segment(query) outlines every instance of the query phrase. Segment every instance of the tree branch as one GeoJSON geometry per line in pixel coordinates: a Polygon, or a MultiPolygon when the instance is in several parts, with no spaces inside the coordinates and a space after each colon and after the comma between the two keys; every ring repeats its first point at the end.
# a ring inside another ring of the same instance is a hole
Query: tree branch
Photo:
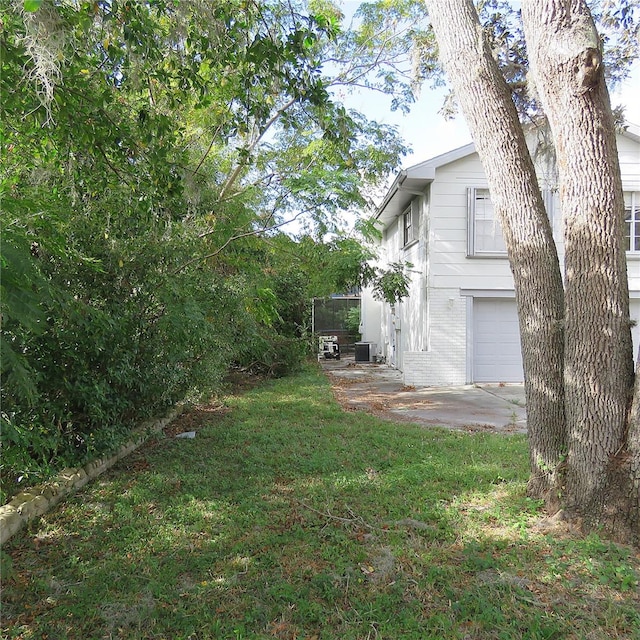
{"type": "MultiPolygon", "coordinates": [[[[292,98],[279,109],[276,112],[266,123],[264,127],[260,133],[247,149],[247,158],[262,139],[271,126],[297,101],[297,98],[292,98]]],[[[219,199],[222,200],[233,185],[237,179],[240,173],[247,163],[246,161],[240,161],[225,183],[219,195],[219,199]]]]}
{"type": "Polygon", "coordinates": [[[209,259],[218,255],[230,244],[235,241],[245,237],[256,236],[282,227],[294,221],[301,216],[305,214],[308,210],[296,213],[292,218],[269,227],[264,227],[260,229],[256,229],[232,236],[225,241],[218,249],[204,256],[194,258],[188,261],[173,271],[171,275],[174,275],[181,272],[189,266],[195,263],[209,259]]]}

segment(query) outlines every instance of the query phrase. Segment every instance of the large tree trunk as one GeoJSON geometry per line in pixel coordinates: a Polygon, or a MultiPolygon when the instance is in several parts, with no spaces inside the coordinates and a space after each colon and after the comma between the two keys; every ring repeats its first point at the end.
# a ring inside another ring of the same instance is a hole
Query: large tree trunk
{"type": "Polygon", "coordinates": [[[510,92],[485,41],[474,6],[470,0],[426,0],[445,70],[467,122],[486,173],[494,207],[501,220],[514,279],[519,318],[524,368],[531,466],[530,493],[537,497],[545,497],[553,509],[560,479],[559,471],[566,453],[566,437],[563,384],[563,288],[557,253],[533,164],[510,92]]]}
{"type": "Polygon", "coordinates": [[[627,417],[633,382],[633,360],[630,328],[626,260],[623,244],[624,226],[624,204],[613,119],[603,69],[599,38],[588,7],[583,0],[522,0],[522,11],[531,72],[542,104],[550,123],[558,162],[561,207],[565,224],[565,397],[568,441],[566,475],[562,501],[569,513],[582,519],[588,526],[601,525],[617,537],[628,539],[638,535],[639,512],[638,487],[629,473],[632,465],[638,480],[637,441],[635,454],[629,449],[628,432],[637,439],[637,425],[628,431],[627,417]]]}
{"type": "MultiPolygon", "coordinates": [[[[614,530],[621,534],[621,539],[627,542],[631,541],[640,547],[640,377],[636,373],[633,402],[630,414],[628,433],[625,447],[614,457],[614,462],[618,471],[622,476],[618,482],[614,481],[614,488],[616,494],[611,501],[616,510],[611,523],[614,530]],[[614,499],[623,500],[621,505],[613,504],[614,499]]],[[[636,372],[640,367],[640,357],[636,365],[636,372]]]]}

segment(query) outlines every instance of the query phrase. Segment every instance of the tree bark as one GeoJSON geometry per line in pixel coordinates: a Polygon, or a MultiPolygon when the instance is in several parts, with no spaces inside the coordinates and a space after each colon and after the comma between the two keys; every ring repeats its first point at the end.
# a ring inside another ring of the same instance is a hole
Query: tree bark
{"type": "Polygon", "coordinates": [[[525,380],[531,471],[529,490],[531,495],[545,498],[553,511],[561,477],[560,471],[566,454],[563,378],[563,286],[557,253],[534,167],[511,94],[486,42],[475,8],[470,0],[425,0],[437,38],[441,60],[470,130],[486,173],[494,207],[501,220],[514,280],[520,327],[525,380]]]}
{"type": "Polygon", "coordinates": [[[589,527],[602,526],[617,538],[638,538],[639,506],[638,495],[637,419],[629,428],[628,413],[633,381],[633,361],[629,314],[628,287],[624,246],[624,204],[613,118],[604,75],[600,42],[590,11],[583,0],[522,0],[522,13],[531,74],[551,127],[558,163],[561,208],[565,226],[565,400],[568,441],[566,475],[562,501],[566,510],[581,519],[589,527]]]}

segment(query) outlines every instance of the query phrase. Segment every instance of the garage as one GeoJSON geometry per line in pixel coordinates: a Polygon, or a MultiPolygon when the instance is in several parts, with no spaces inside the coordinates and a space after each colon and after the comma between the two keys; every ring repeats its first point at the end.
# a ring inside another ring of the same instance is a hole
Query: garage
{"type": "Polygon", "coordinates": [[[472,360],[473,382],[523,382],[523,371],[518,321],[515,300],[510,298],[473,298],[473,347],[472,360]]]}

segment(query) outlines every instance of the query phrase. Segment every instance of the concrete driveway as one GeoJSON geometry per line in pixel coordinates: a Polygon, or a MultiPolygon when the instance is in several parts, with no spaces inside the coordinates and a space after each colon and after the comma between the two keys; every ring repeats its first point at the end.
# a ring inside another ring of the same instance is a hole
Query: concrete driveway
{"type": "Polygon", "coordinates": [[[390,419],[471,431],[487,431],[503,433],[526,433],[526,414],[524,388],[523,384],[485,384],[454,387],[438,387],[416,388],[403,386],[400,372],[380,364],[355,362],[353,358],[343,356],[342,360],[321,360],[322,367],[331,381],[335,396],[346,409],[363,410],[390,419]]]}

